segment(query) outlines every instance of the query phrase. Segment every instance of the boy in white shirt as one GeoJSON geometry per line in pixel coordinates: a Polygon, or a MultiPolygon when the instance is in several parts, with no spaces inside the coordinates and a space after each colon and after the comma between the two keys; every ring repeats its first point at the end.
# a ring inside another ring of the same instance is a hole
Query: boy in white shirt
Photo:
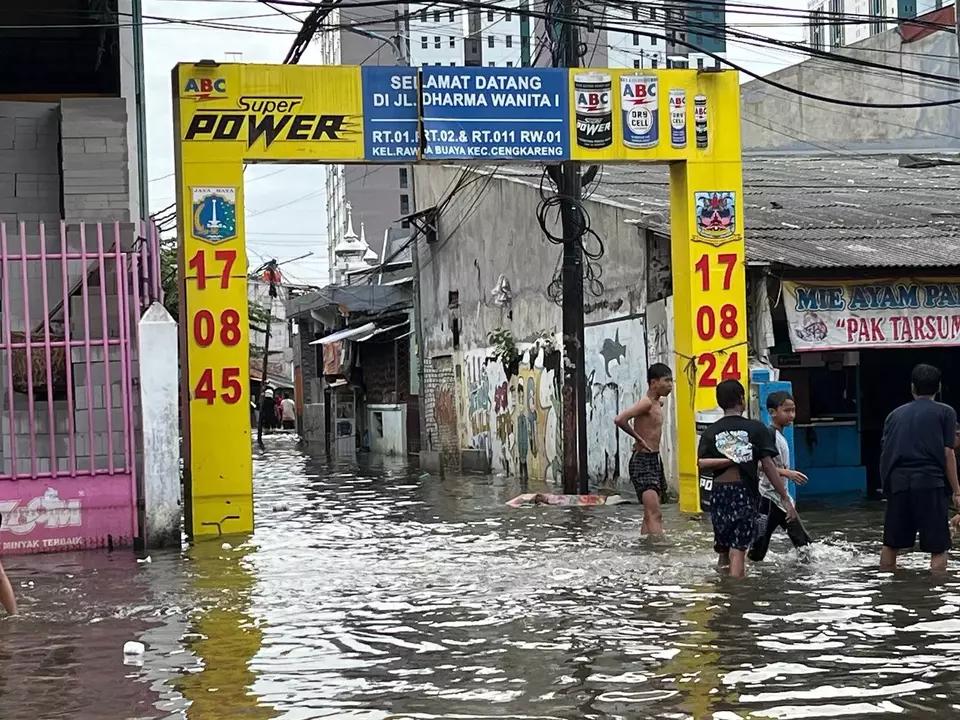
{"type": "MultiPolygon", "coordinates": [[[[812,542],[799,517],[792,521],[788,521],[780,498],[761,467],[759,482],[759,492],[757,533],[748,553],[748,558],[755,562],[762,561],[767,553],[772,535],[778,527],[784,528],[796,548],[801,548],[812,542]]],[[[806,484],[807,478],[804,474],[790,468],[790,457],[789,446],[782,431],[793,424],[796,414],[796,405],[793,396],[784,391],[770,393],[766,403],[771,419],[770,432],[774,433],[778,455],[772,459],[783,482],[794,482],[801,485],[806,484]]]]}

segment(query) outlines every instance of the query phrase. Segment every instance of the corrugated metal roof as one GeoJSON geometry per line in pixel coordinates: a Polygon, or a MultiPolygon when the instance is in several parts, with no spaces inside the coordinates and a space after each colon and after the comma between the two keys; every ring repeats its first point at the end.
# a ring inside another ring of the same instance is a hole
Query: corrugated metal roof
{"type": "MultiPolygon", "coordinates": [[[[744,198],[746,254],[749,262],[776,263],[799,268],[861,267],[935,267],[960,266],[960,167],[947,165],[920,169],[899,168],[899,155],[840,154],[823,157],[799,156],[744,156],[744,198]]],[[[637,210],[643,225],[666,231],[669,225],[669,188],[667,167],[652,165],[605,165],[600,179],[589,190],[591,199],[601,202],[608,200],[637,210]],[[644,219],[644,213],[656,214],[644,219]]],[[[500,168],[499,175],[538,181],[541,172],[533,168],[500,168]]]]}

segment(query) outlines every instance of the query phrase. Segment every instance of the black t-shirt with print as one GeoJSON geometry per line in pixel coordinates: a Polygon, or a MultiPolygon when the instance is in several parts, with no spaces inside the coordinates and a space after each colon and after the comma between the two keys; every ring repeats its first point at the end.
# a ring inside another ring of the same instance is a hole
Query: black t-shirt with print
{"type": "MultiPolygon", "coordinates": [[[[759,421],[734,415],[724,417],[706,428],[701,436],[697,456],[702,459],[728,459],[738,464],[741,480],[753,493],[758,491],[758,462],[765,457],[773,458],[778,455],[775,438],[771,430],[759,421]]],[[[714,471],[714,478],[726,471],[724,469],[714,471]]]]}

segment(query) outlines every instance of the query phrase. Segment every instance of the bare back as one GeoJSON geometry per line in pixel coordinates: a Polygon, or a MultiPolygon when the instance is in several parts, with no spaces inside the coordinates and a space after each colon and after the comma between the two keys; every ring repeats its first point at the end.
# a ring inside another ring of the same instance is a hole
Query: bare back
{"type": "Polygon", "coordinates": [[[662,401],[645,398],[650,404],[645,411],[633,418],[633,429],[644,441],[647,447],[635,442],[633,452],[659,452],[662,432],[663,416],[662,401]]]}

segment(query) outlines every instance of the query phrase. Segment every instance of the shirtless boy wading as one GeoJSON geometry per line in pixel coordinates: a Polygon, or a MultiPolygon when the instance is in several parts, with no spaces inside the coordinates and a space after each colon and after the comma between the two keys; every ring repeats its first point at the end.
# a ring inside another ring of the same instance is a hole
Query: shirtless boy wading
{"type": "Polygon", "coordinates": [[[663,419],[663,399],[673,391],[673,376],[669,367],[661,363],[655,363],[648,370],[648,390],[644,397],[633,406],[617,415],[615,422],[618,428],[633,438],[635,442],[629,466],[630,478],[645,509],[641,528],[642,535],[663,533],[660,505],[666,493],[666,483],[659,451],[663,419]]]}

